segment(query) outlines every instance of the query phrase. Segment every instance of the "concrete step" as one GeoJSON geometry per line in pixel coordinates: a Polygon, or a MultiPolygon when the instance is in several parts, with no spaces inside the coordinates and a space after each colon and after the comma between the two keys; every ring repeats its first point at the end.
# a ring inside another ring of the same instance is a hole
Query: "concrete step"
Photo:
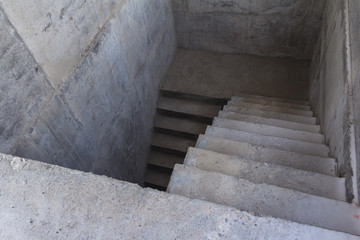
{"type": "Polygon", "coordinates": [[[220,153],[227,154],[249,159],[260,162],[267,163],[271,163],[294,168],[328,175],[332,176],[336,176],[336,160],[332,158],[328,158],[291,152],[252,144],[208,136],[200,135],[196,145],[197,148],[206,149],[220,153]]]}
{"type": "Polygon", "coordinates": [[[261,100],[268,101],[273,101],[285,103],[297,104],[302,105],[306,105],[310,106],[310,103],[307,101],[300,100],[288,99],[283,98],[269,97],[257,95],[249,94],[241,93],[243,94],[239,94],[233,98],[240,97],[245,98],[249,98],[261,100]]]}
{"type": "Polygon", "coordinates": [[[155,119],[154,127],[173,131],[178,132],[197,135],[204,133],[206,129],[207,125],[203,123],[196,121],[188,119],[182,118],[177,118],[160,115],[157,115],[155,119]]]}
{"type": "Polygon", "coordinates": [[[345,179],[316,173],[273,164],[262,163],[239,157],[218,153],[208,150],[193,148],[190,147],[185,159],[184,165],[198,168],[205,171],[216,172],[248,180],[255,183],[264,183],[281,187],[295,190],[323,197],[331,198],[337,200],[346,201],[345,179]]]}
{"type": "Polygon", "coordinates": [[[167,153],[161,152],[155,150],[151,150],[151,151],[148,158],[148,164],[151,165],[164,168],[173,169],[175,164],[182,164],[184,160],[185,159],[181,156],[176,155],[167,153]]]}
{"type": "Polygon", "coordinates": [[[232,100],[227,103],[228,106],[239,107],[243,107],[248,108],[261,110],[275,112],[283,113],[292,114],[309,117],[313,117],[313,112],[308,110],[302,110],[286,107],[270,105],[266,105],[254,103],[250,103],[241,101],[236,101],[232,100]]]}
{"type": "Polygon", "coordinates": [[[262,215],[268,215],[302,223],[348,233],[356,235],[360,235],[360,221],[356,216],[360,215],[360,208],[354,205],[344,202],[317,196],[275,186],[266,184],[257,184],[250,181],[234,177],[219,173],[205,171],[195,168],[176,164],[167,191],[171,193],[225,205],[246,211],[262,215]]]}
{"type": "Polygon", "coordinates": [[[248,132],[260,134],[270,136],[286,138],[314,143],[324,143],[324,137],[322,134],[296,130],[286,128],[282,128],[269,125],[248,122],[236,120],[231,120],[223,118],[215,118],[212,126],[248,132]]]}
{"type": "Polygon", "coordinates": [[[278,127],[291,129],[295,130],[311,132],[316,133],[320,133],[320,126],[318,125],[305,124],[301,123],[283,120],[270,118],[256,116],[239,113],[231,112],[220,111],[218,115],[218,117],[233,120],[262,124],[278,127]]]}
{"type": "Polygon", "coordinates": [[[221,109],[223,107],[209,103],[205,103],[200,101],[184,99],[180,99],[164,97],[160,97],[157,107],[159,109],[164,110],[181,113],[191,115],[204,117],[211,118],[215,117],[221,109]]]}
{"type": "Polygon", "coordinates": [[[159,148],[172,150],[174,151],[186,153],[188,148],[191,147],[195,146],[196,142],[196,140],[184,138],[182,137],[174,136],[166,134],[154,132],[152,142],[152,146],[159,148]]]}
{"type": "Polygon", "coordinates": [[[284,102],[273,100],[260,99],[244,97],[232,97],[231,100],[233,102],[243,102],[260,104],[272,106],[284,107],[297,109],[311,111],[311,106],[307,105],[284,102]]]}
{"type": "Polygon", "coordinates": [[[175,91],[160,89],[160,92],[161,96],[171,98],[183,99],[201,101],[201,102],[210,103],[215,105],[224,106],[229,100],[230,99],[218,98],[210,97],[206,96],[188,93],[175,91]]]}
{"type": "Polygon", "coordinates": [[[251,115],[260,117],[276,119],[290,121],[299,123],[310,124],[316,125],[316,118],[314,117],[307,117],[298,115],[282,113],[277,112],[267,111],[255,109],[240,107],[236,107],[227,105],[222,109],[226,112],[235,112],[235,113],[251,115]]]}
{"type": "Polygon", "coordinates": [[[321,239],[354,240],[359,238],[351,235],[297,223],[273,217],[260,217],[222,205],[158,191],[148,188],[143,188],[135,184],[89,173],[82,172],[26,159],[0,154],[0,183],[1,187],[0,206],[0,225],[1,239],[103,239],[250,239],[280,239],[284,240],[305,239],[321,239]]]}
{"type": "Polygon", "coordinates": [[[265,147],[269,147],[290,152],[299,153],[324,157],[329,157],[329,149],[326,145],[322,144],[312,143],[278,137],[269,136],[241,131],[227,129],[218,127],[208,126],[204,136],[209,136],[227,139],[235,141],[244,142],[256,145],[260,145],[265,147]]]}
{"type": "Polygon", "coordinates": [[[167,187],[170,180],[171,175],[171,171],[164,169],[152,167],[147,167],[144,180],[144,183],[146,187],[150,187],[155,188],[161,190],[165,190],[167,187]]]}

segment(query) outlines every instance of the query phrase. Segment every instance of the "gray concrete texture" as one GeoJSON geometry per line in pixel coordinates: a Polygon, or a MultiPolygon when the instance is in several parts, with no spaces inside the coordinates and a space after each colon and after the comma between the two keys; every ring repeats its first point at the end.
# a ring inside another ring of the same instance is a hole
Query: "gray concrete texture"
{"type": "Polygon", "coordinates": [[[249,159],[236,157],[231,155],[217,153],[209,150],[193,148],[189,148],[188,152],[184,161],[184,165],[197,168],[205,171],[216,172],[231,176],[248,180],[254,183],[265,183],[302,192],[324,197],[342,201],[346,201],[345,196],[345,179],[292,168],[278,165],[253,161],[249,159]]]}
{"type": "Polygon", "coordinates": [[[41,0],[28,1],[16,0],[1,0],[0,3],[2,7],[29,49],[51,79],[56,87],[60,87],[70,74],[81,59],[86,51],[87,47],[110,17],[117,12],[126,1],[122,0],[107,0],[103,1],[89,0],[85,1],[81,0],[43,1],[41,0]]]}
{"type": "Polygon", "coordinates": [[[196,145],[197,148],[206,149],[220,153],[228,154],[245,158],[260,162],[280,165],[300,169],[302,170],[315,172],[332,176],[336,176],[336,166],[335,159],[302,154],[256,145],[250,144],[245,142],[241,142],[209,136],[200,135],[196,145]]]}
{"type": "Polygon", "coordinates": [[[240,210],[251,212],[261,215],[277,217],[301,223],[352,234],[360,236],[360,222],[357,217],[360,213],[360,208],[354,204],[350,204],[346,202],[325,198],[264,183],[259,184],[243,179],[215,172],[204,171],[197,168],[176,164],[167,191],[170,193],[177,194],[191,198],[199,199],[236,208],[240,210]]]}
{"type": "MultiPolygon", "coordinates": [[[[357,54],[356,49],[349,49],[350,46],[347,34],[348,11],[347,8],[348,0],[327,1],[324,13],[320,37],[313,57],[310,75],[310,99],[312,103],[313,109],[318,117],[322,126],[322,130],[326,137],[326,141],[329,145],[331,150],[331,155],[338,159],[339,173],[346,178],[348,201],[354,201],[358,202],[358,196],[357,191],[354,191],[357,180],[354,177],[356,166],[354,140],[352,127],[353,121],[352,111],[353,105],[351,97],[352,87],[352,81],[349,76],[351,66],[357,66],[349,62],[349,50],[356,56],[357,54]]],[[[356,12],[356,6],[350,12],[356,12]]]]}
{"type": "Polygon", "coordinates": [[[320,133],[320,126],[318,125],[313,125],[294,122],[283,120],[273,118],[269,118],[263,117],[244,114],[232,112],[220,111],[218,117],[227,119],[232,120],[251,122],[255,124],[260,124],[269,125],[277,127],[281,127],[295,130],[299,131],[303,131],[315,133],[320,133]]]}
{"type": "Polygon", "coordinates": [[[269,239],[325,239],[350,240],[359,238],[346,234],[327,230],[270,217],[262,217],[256,216],[224,206],[198,200],[192,200],[187,198],[150,189],[144,189],[132,184],[105,177],[63,168],[38,162],[0,154],[0,216],[0,239],[16,240],[55,239],[169,239],[269,239]]]}
{"type": "MultiPolygon", "coordinates": [[[[89,45],[84,45],[81,39],[73,40],[76,48],[81,46],[81,61],[71,67],[73,71],[66,77],[67,73],[64,69],[63,76],[66,80],[61,86],[56,78],[48,71],[49,81],[45,79],[46,74],[42,73],[43,65],[37,66],[30,53],[26,57],[26,47],[16,35],[16,30],[11,26],[3,15],[1,28],[9,42],[19,42],[24,58],[11,64],[22,70],[25,77],[16,85],[16,81],[11,78],[3,80],[9,81],[3,88],[9,88],[18,95],[7,94],[1,103],[12,107],[2,108],[0,119],[7,121],[6,129],[0,133],[2,137],[11,130],[16,140],[10,147],[5,146],[11,141],[2,141],[0,151],[67,167],[102,174],[121,179],[141,183],[145,171],[146,159],[151,140],[151,134],[159,84],[171,61],[176,48],[170,0],[147,1],[127,0],[118,8],[107,2],[102,3],[99,12],[105,8],[114,12],[97,31],[96,36],[89,45]],[[15,111],[9,116],[7,109],[15,111]],[[54,92],[53,84],[56,89],[55,97],[51,96],[54,92]]],[[[21,37],[30,41],[37,41],[21,31],[28,23],[23,22],[18,26],[21,37]]],[[[29,47],[35,57],[51,54],[46,46],[39,52],[29,47]]],[[[15,18],[12,2],[3,1],[2,6],[15,18]]],[[[53,27],[60,27],[60,23],[49,28],[54,41],[61,41],[62,37],[57,35],[53,27]]],[[[82,16],[72,16],[70,9],[59,21],[70,21],[70,17],[77,18],[82,16]]],[[[86,21],[88,26],[95,24],[85,17],[80,21],[86,21]]],[[[56,9],[66,1],[53,5],[52,11],[56,9]]],[[[69,9],[76,7],[77,2],[69,3],[69,9]]],[[[12,55],[3,61],[12,60],[12,55]]],[[[79,7],[79,12],[87,11],[79,7]]],[[[71,48],[64,51],[76,51],[71,48]]],[[[49,18],[56,18],[51,13],[49,18]]],[[[11,76],[12,70],[6,73],[11,76]]],[[[88,3],[84,2],[84,8],[88,3]]]]}
{"type": "Polygon", "coordinates": [[[270,56],[289,56],[297,58],[311,58],[316,41],[318,36],[321,23],[321,18],[326,0],[231,0],[220,1],[214,0],[173,0],[174,17],[177,35],[178,43],[180,47],[192,49],[199,49],[219,52],[252,54],[270,56]]]}
{"type": "Polygon", "coordinates": [[[360,44],[359,40],[360,32],[360,1],[354,0],[349,0],[350,18],[350,29],[351,55],[351,61],[352,71],[351,73],[352,77],[352,81],[354,84],[352,91],[353,96],[354,108],[355,138],[356,144],[357,174],[357,185],[358,195],[360,195],[360,104],[356,104],[360,102],[360,44]]]}
{"type": "Polygon", "coordinates": [[[265,57],[237,54],[226,54],[180,49],[176,54],[162,85],[163,89],[172,91],[176,91],[201,95],[217,98],[230,98],[233,96],[240,96],[244,93],[273,97],[303,100],[308,100],[308,76],[310,63],[305,60],[296,60],[289,58],[281,58],[265,57]]]}

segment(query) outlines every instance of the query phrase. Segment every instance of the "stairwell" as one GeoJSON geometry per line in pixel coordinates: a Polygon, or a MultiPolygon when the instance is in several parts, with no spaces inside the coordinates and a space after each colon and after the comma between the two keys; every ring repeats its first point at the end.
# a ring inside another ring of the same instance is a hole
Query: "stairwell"
{"type": "MultiPolygon", "coordinates": [[[[324,137],[308,102],[244,94],[230,99],[223,108],[217,104],[196,108],[194,100],[184,99],[184,93],[182,99],[162,96],[158,105],[158,109],[184,114],[188,119],[167,118],[158,114],[153,141],[153,147],[148,166],[168,167],[168,176],[171,168],[175,165],[167,191],[171,193],[224,205],[262,216],[270,216],[300,223],[356,235],[360,235],[360,225],[357,217],[360,213],[358,206],[346,202],[345,178],[338,178],[336,160],[329,155],[329,148],[325,143],[324,137]],[[191,121],[196,126],[193,115],[208,117],[207,121],[201,121],[201,126],[196,131],[187,124],[191,121]],[[160,149],[168,154],[169,160],[166,164],[166,156],[162,155],[156,163],[156,152],[160,149]],[[190,134],[187,140],[179,138],[184,133],[190,134]],[[183,165],[181,156],[187,151],[183,165]],[[202,135],[204,124],[209,124],[202,135]],[[196,143],[193,137],[200,133],[196,143]],[[158,133],[161,128],[169,131],[158,133]],[[169,135],[177,132],[179,136],[169,135]],[[210,117],[215,117],[211,124],[210,117]]],[[[165,179],[154,184],[163,188],[167,185],[167,177],[161,176],[151,169],[147,179],[165,179]]]]}
{"type": "Polygon", "coordinates": [[[154,130],[145,179],[145,186],[165,191],[170,179],[171,174],[175,164],[179,164],[183,163],[188,147],[194,147],[197,139],[199,135],[205,133],[207,126],[211,124],[218,112],[227,101],[226,99],[222,99],[182,93],[174,91],[164,90],[160,90],[160,98],[157,107],[157,113],[155,117],[154,130]]]}

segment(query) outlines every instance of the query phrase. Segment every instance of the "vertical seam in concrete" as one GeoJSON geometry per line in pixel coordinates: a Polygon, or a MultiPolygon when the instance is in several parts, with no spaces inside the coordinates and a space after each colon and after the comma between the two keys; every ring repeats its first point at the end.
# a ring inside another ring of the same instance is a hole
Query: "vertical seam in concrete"
{"type": "Polygon", "coordinates": [[[359,203],[359,199],[357,187],[357,175],[356,166],[357,162],[356,157],[355,129],[354,122],[354,109],[353,90],[354,86],[352,78],[352,70],[351,53],[350,30],[350,24],[349,11],[350,13],[349,4],[349,0],[344,0],[344,9],[345,31],[345,41],[346,67],[347,97],[349,120],[349,127],[348,132],[349,130],[350,156],[350,165],[352,169],[352,186],[354,198],[353,202],[359,203]]]}

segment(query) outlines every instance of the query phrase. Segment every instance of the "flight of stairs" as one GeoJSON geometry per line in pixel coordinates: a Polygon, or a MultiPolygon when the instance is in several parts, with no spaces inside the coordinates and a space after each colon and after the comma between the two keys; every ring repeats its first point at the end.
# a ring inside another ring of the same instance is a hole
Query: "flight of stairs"
{"type": "MultiPolygon", "coordinates": [[[[308,102],[265,97],[250,95],[243,95],[239,97],[233,97],[214,119],[212,125],[207,127],[205,133],[199,136],[195,146],[189,148],[183,165],[176,164],[167,189],[169,193],[182,195],[191,198],[199,199],[229,206],[258,215],[263,215],[286,219],[292,221],[356,235],[360,235],[360,210],[358,206],[346,202],[345,179],[337,177],[337,169],[336,160],[330,157],[329,147],[325,143],[324,136],[321,132],[308,102]]],[[[188,146],[183,146],[182,152],[188,146]]]]}
{"type": "Polygon", "coordinates": [[[160,90],[160,96],[157,107],[157,114],[155,118],[153,137],[151,147],[151,151],[149,155],[144,185],[156,189],[165,191],[170,180],[171,174],[175,164],[179,164],[183,163],[188,147],[194,147],[197,139],[199,135],[205,132],[207,125],[211,124],[214,118],[222,108],[223,105],[226,104],[227,100],[194,95],[165,90],[160,90]]]}

